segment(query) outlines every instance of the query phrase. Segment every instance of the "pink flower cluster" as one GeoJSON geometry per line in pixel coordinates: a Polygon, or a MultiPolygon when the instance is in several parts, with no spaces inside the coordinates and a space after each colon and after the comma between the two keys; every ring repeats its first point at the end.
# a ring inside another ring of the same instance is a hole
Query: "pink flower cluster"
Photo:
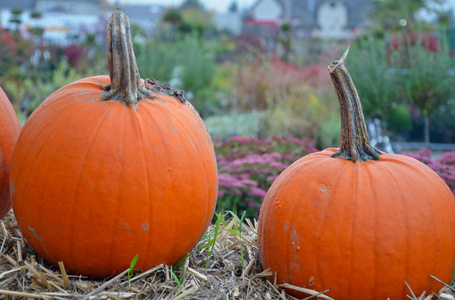
{"type": "Polygon", "coordinates": [[[431,149],[423,149],[417,152],[408,152],[403,154],[414,158],[422,162],[427,165],[439,175],[446,183],[455,194],[455,151],[446,152],[440,157],[434,160],[431,157],[431,149]]]}
{"type": "Polygon", "coordinates": [[[318,151],[312,144],[312,141],[308,139],[304,140],[284,137],[274,137],[270,140],[264,140],[247,137],[232,137],[224,141],[215,141],[215,147],[219,171],[219,187],[218,210],[246,211],[248,217],[257,217],[262,201],[275,178],[287,167],[292,163],[306,154],[318,151]]]}

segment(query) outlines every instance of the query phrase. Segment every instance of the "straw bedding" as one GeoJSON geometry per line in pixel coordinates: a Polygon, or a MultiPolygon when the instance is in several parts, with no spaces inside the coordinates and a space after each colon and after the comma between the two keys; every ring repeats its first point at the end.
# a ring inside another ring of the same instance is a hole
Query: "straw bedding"
{"type": "MultiPolygon", "coordinates": [[[[273,274],[268,270],[263,270],[259,261],[256,239],[256,221],[246,220],[238,231],[239,219],[233,214],[229,213],[224,216],[231,219],[219,227],[219,234],[215,235],[215,226],[211,225],[208,230],[208,238],[200,242],[194,249],[199,249],[212,239],[216,238],[213,249],[207,247],[190,255],[180,267],[174,269],[170,266],[159,266],[144,272],[132,275],[126,270],[114,277],[102,281],[66,274],[63,263],[58,268],[44,261],[27,243],[22,236],[13,213],[11,211],[0,223],[0,248],[1,252],[0,269],[0,299],[168,299],[283,299],[296,299],[286,294],[283,287],[299,290],[299,287],[278,285],[268,281],[266,277],[273,274]]],[[[450,287],[446,286],[438,294],[434,293],[414,296],[410,290],[408,298],[423,300],[452,300],[454,294],[450,287]]],[[[303,299],[333,299],[321,293],[306,290],[309,296],[303,299]]]]}

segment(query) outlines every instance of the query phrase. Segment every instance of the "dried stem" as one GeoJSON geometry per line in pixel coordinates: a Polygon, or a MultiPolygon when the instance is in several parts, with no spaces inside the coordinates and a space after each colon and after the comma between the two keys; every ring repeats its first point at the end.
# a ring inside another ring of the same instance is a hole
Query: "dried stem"
{"type": "Polygon", "coordinates": [[[109,91],[103,95],[103,100],[115,100],[125,102],[128,106],[135,105],[139,99],[154,96],[152,92],[146,89],[142,83],[138,69],[131,39],[129,17],[117,8],[110,18],[107,27],[107,35],[108,61],[111,83],[102,87],[109,91]]]}
{"type": "Polygon", "coordinates": [[[334,62],[328,67],[332,81],[336,91],[339,100],[341,115],[341,141],[339,150],[331,156],[335,158],[341,158],[357,162],[379,159],[381,152],[371,145],[369,140],[365,122],[359,97],[356,89],[347,69],[343,64],[348,52],[349,48],[340,60],[334,62]]]}

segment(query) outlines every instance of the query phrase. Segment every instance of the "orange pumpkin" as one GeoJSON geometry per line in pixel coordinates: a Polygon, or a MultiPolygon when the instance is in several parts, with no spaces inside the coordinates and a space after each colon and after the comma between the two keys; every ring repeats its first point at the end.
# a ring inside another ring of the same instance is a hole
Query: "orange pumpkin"
{"type": "Polygon", "coordinates": [[[260,212],[258,230],[260,257],[264,268],[271,268],[279,283],[286,283],[322,292],[331,289],[326,295],[338,300],[407,299],[406,295],[411,293],[406,284],[418,295],[439,291],[442,285],[428,275],[433,275],[445,282],[450,283],[455,261],[455,198],[450,190],[437,174],[421,162],[406,156],[382,153],[370,145],[361,106],[356,89],[343,62],[345,55],[340,61],[336,61],[328,68],[339,99],[341,111],[341,145],[339,149],[327,149],[301,158],[284,171],[274,182],[267,194],[260,212]]]}
{"type": "Polygon", "coordinates": [[[4,217],[11,209],[11,205],[9,181],[10,165],[15,145],[19,135],[21,128],[20,124],[13,108],[2,88],[0,88],[0,158],[1,162],[0,175],[0,219],[4,217]]]}
{"type": "Polygon", "coordinates": [[[192,249],[205,232],[213,216],[217,195],[217,167],[212,141],[201,118],[191,104],[187,102],[179,92],[152,80],[142,81],[139,75],[131,42],[128,17],[117,9],[109,19],[107,40],[110,76],[98,76],[81,79],[55,91],[37,108],[27,121],[19,138],[12,162],[11,178],[13,207],[20,228],[25,238],[38,253],[54,265],[62,260],[70,272],[97,278],[113,275],[128,268],[133,258],[138,255],[136,269],[145,270],[160,264],[175,264],[192,249]]]}

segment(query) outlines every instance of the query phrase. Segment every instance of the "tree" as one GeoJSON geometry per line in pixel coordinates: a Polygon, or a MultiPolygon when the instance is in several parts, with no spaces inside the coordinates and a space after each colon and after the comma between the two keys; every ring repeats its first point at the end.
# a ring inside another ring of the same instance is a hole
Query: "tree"
{"type": "Polygon", "coordinates": [[[181,22],[182,20],[182,14],[180,10],[176,9],[170,9],[166,11],[163,17],[163,20],[172,24],[175,25],[181,22]]]}
{"type": "Polygon", "coordinates": [[[180,5],[181,9],[189,9],[204,10],[204,6],[201,4],[199,0],[186,0],[180,5]]]}
{"type": "Polygon", "coordinates": [[[163,18],[163,22],[171,24],[173,29],[185,34],[190,33],[195,31],[202,35],[204,33],[209,30],[214,31],[216,27],[211,13],[205,10],[201,3],[197,0],[185,0],[179,8],[169,10],[164,14],[163,18]]]}
{"type": "MultiPolygon", "coordinates": [[[[373,0],[372,18],[379,30],[394,33],[390,39],[384,38],[389,41],[386,55],[388,74],[391,84],[397,88],[388,88],[383,81],[371,82],[371,91],[377,90],[379,94],[383,94],[378,98],[387,99],[387,95],[395,97],[391,100],[402,100],[410,107],[417,109],[422,115],[424,122],[424,140],[428,147],[430,142],[430,115],[434,112],[448,106],[452,95],[455,91],[451,71],[452,60],[450,55],[448,46],[433,35],[426,33],[434,27],[417,18],[418,12],[424,10],[433,12],[437,17],[438,21],[447,26],[449,23],[447,19],[448,12],[438,7],[439,4],[443,4],[445,0],[373,0]]],[[[362,78],[369,78],[371,67],[368,70],[357,75],[362,78]]],[[[375,105],[381,111],[387,103],[386,99],[382,107],[375,105]]],[[[365,60],[367,67],[370,60],[365,60]]],[[[358,94],[362,97],[361,92],[361,87],[358,94]]],[[[368,112],[369,100],[366,104],[368,112]]]]}
{"type": "Polygon", "coordinates": [[[376,38],[372,35],[360,36],[350,50],[349,58],[346,63],[361,99],[364,113],[368,117],[376,117],[383,119],[389,114],[393,103],[399,101],[399,87],[387,62],[387,45],[383,38],[376,38]]]}
{"type": "MultiPolygon", "coordinates": [[[[42,44],[44,32],[44,28],[39,26],[35,26],[37,27],[32,27],[27,30],[35,37],[38,42],[38,44],[42,44]]],[[[41,12],[36,11],[32,11],[30,15],[31,18],[37,20],[41,18],[42,16],[41,12]]]]}
{"type": "Polygon", "coordinates": [[[182,11],[183,21],[187,23],[195,30],[201,35],[207,32],[214,31],[216,27],[212,14],[208,11],[195,9],[184,9],[182,11]]]}
{"type": "Polygon", "coordinates": [[[13,24],[15,28],[15,29],[16,34],[19,30],[20,26],[22,22],[22,10],[20,9],[12,9],[11,12],[11,19],[8,21],[13,24]]]}
{"type": "Polygon", "coordinates": [[[440,108],[449,105],[451,97],[455,94],[454,80],[451,69],[452,61],[448,46],[444,43],[440,43],[437,51],[432,51],[425,47],[423,43],[416,43],[396,51],[393,56],[393,64],[400,67],[401,76],[397,77],[403,90],[402,97],[411,105],[417,108],[424,118],[424,140],[428,148],[430,143],[430,114],[440,108]]]}
{"type": "Polygon", "coordinates": [[[408,28],[410,31],[414,31],[421,26],[416,18],[416,15],[419,10],[423,9],[437,13],[438,15],[445,12],[434,9],[435,5],[442,4],[445,0],[373,0],[373,8],[371,17],[380,28],[387,31],[395,31],[400,30],[404,27],[408,28]]]}
{"type": "Polygon", "coordinates": [[[238,5],[237,1],[232,1],[230,5],[229,6],[228,11],[232,13],[234,13],[238,12],[238,5]]]}
{"type": "Polygon", "coordinates": [[[292,45],[292,29],[290,24],[288,23],[283,23],[280,27],[280,31],[278,35],[278,39],[283,51],[282,58],[284,61],[289,62],[289,57],[291,53],[292,45]]]}

